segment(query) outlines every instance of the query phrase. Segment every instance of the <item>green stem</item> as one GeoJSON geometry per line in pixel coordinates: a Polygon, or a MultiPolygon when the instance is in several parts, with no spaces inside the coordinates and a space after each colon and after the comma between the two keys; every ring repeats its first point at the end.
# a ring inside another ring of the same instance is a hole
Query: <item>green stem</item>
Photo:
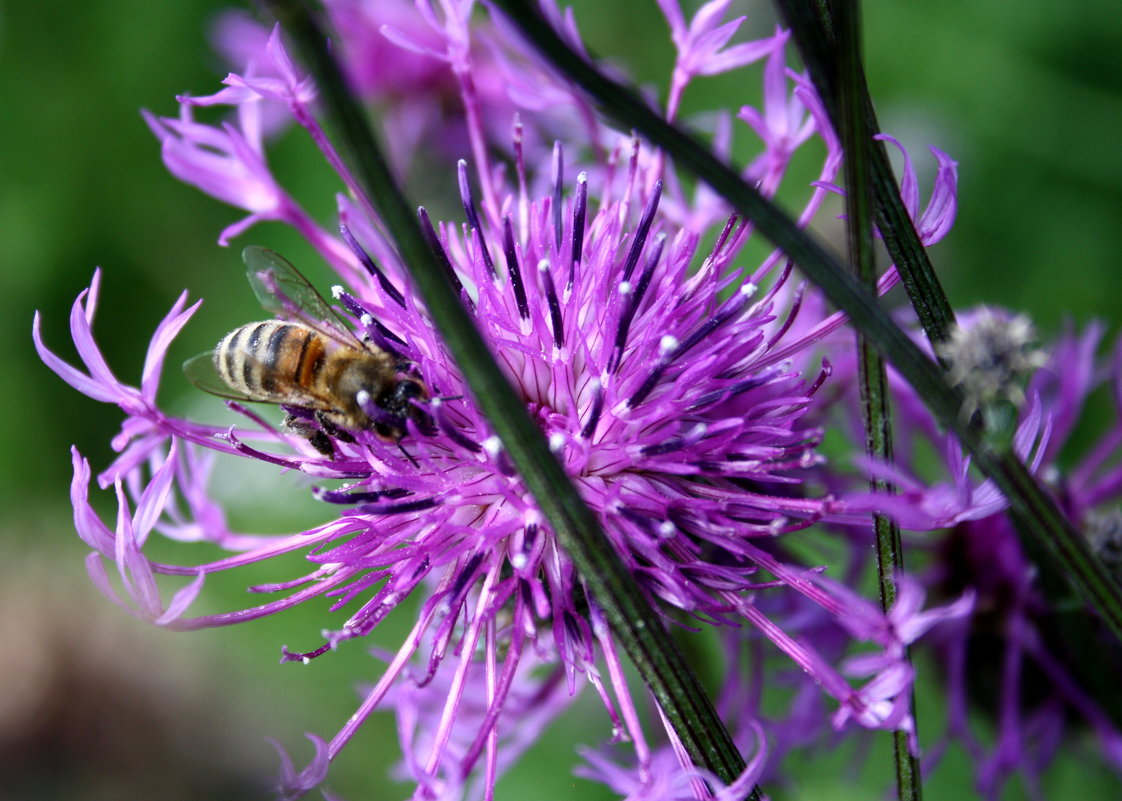
{"type": "Polygon", "coordinates": [[[962,395],[946,383],[942,369],[925,355],[879,305],[874,295],[863,288],[828,251],[789,217],[742,180],[738,172],[716,158],[700,140],[664,120],[633,92],[609,79],[571,50],[524,0],[495,0],[545,58],[592,97],[603,114],[627,128],[635,128],[674,159],[675,163],[698,176],[756,225],[757,229],[797,264],[835,306],[846,312],[852,322],[896,368],[942,424],[957,435],[983,473],[991,478],[1009,501],[1012,516],[1042,542],[1118,638],[1122,641],[1122,587],[1116,585],[1085,541],[1015,455],[993,446],[980,430],[971,427],[961,419],[962,395]]]}
{"type": "MultiPolygon", "coordinates": [[[[845,159],[846,217],[847,236],[851,265],[861,284],[870,292],[875,292],[877,283],[873,231],[873,193],[870,183],[869,148],[862,146],[871,139],[864,113],[864,96],[862,92],[859,4],[855,1],[837,3],[834,21],[838,44],[836,69],[839,92],[838,116],[833,118],[845,153],[854,155],[845,159]]],[[[889,389],[884,361],[865,335],[858,335],[857,340],[861,409],[866,436],[866,454],[883,465],[894,462],[889,389]]],[[[878,583],[883,611],[887,613],[897,600],[896,576],[903,573],[904,563],[899,526],[886,515],[873,514],[878,583]]],[[[893,731],[897,794],[900,801],[920,801],[922,794],[918,765],[909,743],[909,733],[901,728],[893,731]]],[[[895,487],[882,478],[871,478],[872,491],[894,495],[895,487]]],[[[913,723],[918,737],[913,687],[910,691],[913,723]]],[[[910,665],[910,652],[904,656],[910,665]]]]}
{"type": "Polygon", "coordinates": [[[708,769],[728,785],[742,773],[746,765],[701,685],[607,538],[594,514],[584,504],[565,471],[550,452],[541,430],[530,420],[521,397],[506,380],[425,239],[414,212],[397,187],[361,109],[348,90],[343,74],[326,46],[327,39],[304,0],[264,0],[298,48],[319,90],[320,106],[356,183],[382,219],[410,270],[413,283],[468,384],[474,400],[486,416],[558,540],[571,559],[591,597],[602,608],[616,638],[634,664],[696,765],[708,769]]]}

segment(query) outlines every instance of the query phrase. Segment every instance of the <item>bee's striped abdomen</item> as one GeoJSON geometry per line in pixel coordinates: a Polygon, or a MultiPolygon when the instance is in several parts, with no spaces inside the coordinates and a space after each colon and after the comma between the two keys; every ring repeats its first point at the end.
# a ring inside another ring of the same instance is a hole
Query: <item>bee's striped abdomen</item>
{"type": "Polygon", "coordinates": [[[294,389],[312,390],[324,361],[325,349],[322,337],[310,328],[297,324],[273,320],[247,324],[229,333],[217,346],[214,353],[214,362],[220,377],[230,386],[253,398],[282,402],[290,397],[294,389]]]}

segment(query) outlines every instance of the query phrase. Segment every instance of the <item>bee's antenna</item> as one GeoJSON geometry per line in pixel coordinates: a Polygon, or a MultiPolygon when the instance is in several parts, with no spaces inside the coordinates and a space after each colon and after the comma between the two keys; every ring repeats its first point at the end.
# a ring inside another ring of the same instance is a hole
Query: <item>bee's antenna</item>
{"type": "Polygon", "coordinates": [[[409,460],[416,469],[420,469],[419,463],[415,459],[406,449],[399,440],[397,445],[402,454],[409,460]]]}

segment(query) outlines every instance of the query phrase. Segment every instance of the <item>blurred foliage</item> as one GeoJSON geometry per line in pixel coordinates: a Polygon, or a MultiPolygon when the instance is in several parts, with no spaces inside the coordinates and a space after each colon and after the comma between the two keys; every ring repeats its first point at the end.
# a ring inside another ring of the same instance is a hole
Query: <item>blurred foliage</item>
{"type": "MultiPolygon", "coordinates": [[[[0,5],[0,228],[5,240],[0,256],[0,331],[11,346],[2,415],[9,423],[0,470],[2,533],[10,552],[58,557],[57,580],[72,587],[75,608],[104,604],[77,569],[84,552],[68,522],[69,445],[76,444],[98,471],[112,458],[108,443],[120,423],[118,411],[78,396],[39,363],[29,339],[32,310],[41,310],[46,343],[72,360],[66,325],[70,304],[99,264],[106,270],[95,331],[110,364],[123,380],[137,382],[150,332],[183,289],[207,302],[174,348],[165,371],[165,392],[171,404],[199,403],[175,366],[257,312],[241,275],[240,246],[265,243],[307,266],[312,253],[296,236],[275,226],[260,226],[225,251],[214,244],[220,230],[241,216],[168,176],[138,110],[175,115],[175,92],[211,93],[226,70],[207,45],[206,28],[225,3],[215,0],[164,3],[112,0],[84,4],[44,0],[0,5]]],[[[960,164],[959,223],[932,255],[957,307],[982,302],[1028,311],[1050,335],[1069,317],[1080,324],[1098,316],[1115,328],[1119,287],[1117,255],[1122,248],[1122,61],[1116,57],[1122,21],[1112,0],[1028,5],[1010,0],[870,0],[865,5],[867,72],[884,128],[906,143],[929,187],[933,162],[924,149],[930,143],[950,152],[960,164]]],[[[300,731],[333,732],[354,707],[353,680],[377,676],[378,667],[356,645],[303,669],[275,664],[280,643],[308,647],[329,619],[325,610],[301,610],[245,628],[181,636],[149,631],[153,648],[217,664],[245,683],[213,691],[244,697],[263,719],[242,728],[276,736],[305,759],[300,731]]],[[[672,50],[654,2],[605,3],[575,2],[579,24],[593,52],[624,65],[643,83],[665,86],[672,50]]],[[[509,797],[553,799],[589,795],[590,786],[557,769],[559,752],[569,764],[569,740],[592,744],[608,734],[607,725],[581,728],[570,714],[569,735],[552,734],[543,759],[517,768],[509,797]]],[[[403,793],[383,778],[398,746],[388,729],[365,731],[342,759],[330,785],[351,798],[393,798],[403,793]]],[[[290,136],[270,158],[310,211],[327,220],[337,185],[307,144],[290,136]]],[[[699,82],[687,93],[686,113],[745,96],[737,76],[699,82]]],[[[784,797],[846,797],[822,784],[845,772],[837,757],[778,794],[784,797]]],[[[204,600],[209,612],[244,604],[244,585],[277,576],[239,576],[204,600]]],[[[243,506],[235,522],[256,530],[289,529],[292,521],[243,506]]],[[[928,784],[928,799],[959,797],[969,785],[948,767],[948,781],[928,784]]],[[[746,29],[763,34],[775,23],[770,9],[754,3],[746,29]]],[[[38,574],[40,593],[52,594],[51,572],[38,574]]],[[[282,515],[315,516],[311,504],[282,515]]],[[[391,625],[378,642],[393,644],[391,625]]],[[[272,502],[265,484],[257,495],[272,502]]],[[[1055,781],[1073,772],[1063,765],[1055,781]]]]}

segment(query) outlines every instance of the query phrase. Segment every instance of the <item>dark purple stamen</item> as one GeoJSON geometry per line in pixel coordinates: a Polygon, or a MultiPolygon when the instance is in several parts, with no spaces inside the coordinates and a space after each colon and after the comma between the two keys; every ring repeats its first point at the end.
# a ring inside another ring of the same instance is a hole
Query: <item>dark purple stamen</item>
{"type": "Polygon", "coordinates": [[[557,295],[548,260],[544,259],[539,263],[539,272],[546,295],[551,317],[554,344],[560,350],[564,340],[564,330],[560,304],[557,295]]]}
{"type": "Polygon", "coordinates": [[[477,553],[472,555],[457,573],[455,580],[451,588],[448,599],[453,608],[460,602],[470,586],[476,579],[478,569],[485,556],[481,553],[477,553]]]}
{"type": "Polygon", "coordinates": [[[661,181],[657,181],[641,218],[625,263],[622,280],[629,281],[647,239],[660,198],[662,186],[661,181]]]}
{"type": "Polygon", "coordinates": [[[397,360],[403,360],[403,356],[391,342],[401,345],[406,345],[405,341],[393,333],[382,324],[355,298],[348,293],[341,291],[336,293],[336,297],[347,309],[351,314],[358,318],[366,333],[377,347],[384,350],[397,360]]]}
{"type": "Polygon", "coordinates": [[[457,444],[471,452],[478,453],[482,449],[481,445],[467,437],[464,433],[449,420],[443,404],[434,402],[432,406],[433,416],[440,431],[457,444]]]}
{"type": "Polygon", "coordinates": [[[567,285],[568,290],[572,289],[575,278],[575,272],[582,258],[583,242],[584,238],[587,207],[587,174],[582,171],[577,177],[573,216],[572,248],[567,285]]]}
{"type": "Polygon", "coordinates": [[[390,330],[373,315],[369,315],[360,319],[370,336],[375,339],[375,334],[384,341],[374,343],[395,354],[397,353],[396,349],[388,343],[393,343],[405,346],[407,343],[400,337],[390,330]],[[369,325],[366,324],[366,320],[369,320],[369,325]]]}
{"type": "Polygon", "coordinates": [[[503,217],[503,228],[504,250],[512,289],[515,295],[516,302],[520,317],[525,320],[529,317],[527,300],[518,261],[518,255],[516,250],[512,225],[509,215],[503,217]]]}
{"type": "Polygon", "coordinates": [[[355,507],[355,512],[363,514],[379,514],[384,515],[406,513],[430,509],[439,505],[440,501],[436,498],[429,498],[395,504],[390,503],[386,504],[362,504],[355,507]]]}
{"type": "Polygon", "coordinates": [[[345,224],[340,224],[340,231],[346,244],[358,258],[368,272],[375,278],[385,294],[402,307],[406,305],[402,293],[398,290],[357,241],[345,224]]]}
{"type": "Polygon", "coordinates": [[[457,165],[458,179],[461,199],[468,223],[472,230],[474,235],[478,237],[478,244],[481,256],[490,275],[494,278],[496,274],[489,250],[483,237],[483,229],[480,223],[474,199],[470,188],[470,184],[467,172],[467,162],[461,159],[457,165]]]}
{"type": "Polygon", "coordinates": [[[282,647],[282,662],[305,661],[313,659],[321,655],[331,649],[331,643],[326,643],[312,651],[306,652],[292,652],[288,650],[286,646],[282,647]]]}
{"type": "Polygon", "coordinates": [[[341,287],[335,287],[333,293],[334,298],[343,304],[350,313],[357,318],[365,314],[369,314],[368,310],[352,295],[341,289],[341,287]]]}
{"type": "Polygon", "coordinates": [[[372,343],[377,347],[385,351],[398,362],[407,361],[406,357],[390,342],[404,344],[402,340],[390,331],[374,317],[368,317],[370,324],[364,327],[372,343]]]}
{"type": "Polygon", "coordinates": [[[649,515],[627,506],[621,506],[618,511],[621,516],[637,525],[645,530],[649,533],[654,533],[656,529],[656,525],[649,515]]]}
{"type": "Polygon", "coordinates": [[[604,394],[602,385],[599,380],[595,380],[592,388],[593,394],[593,399],[589,418],[585,425],[581,431],[581,437],[585,438],[589,438],[594,431],[602,414],[604,402],[604,394]]]}
{"type": "MultiPolygon", "coordinates": [[[[429,570],[431,566],[431,556],[425,555],[415,566],[409,577],[409,581],[414,584],[422,578],[429,570]]],[[[389,607],[385,607],[387,612],[389,611],[389,607]]],[[[378,617],[384,617],[384,614],[380,616],[378,617]]]]}
{"type": "Polygon", "coordinates": [[[609,361],[608,372],[614,372],[619,368],[630,325],[634,318],[644,297],[653,276],[654,271],[661,257],[667,236],[661,233],[657,237],[655,247],[649,258],[637,284],[626,300],[627,305],[619,318],[612,356],[609,361]]]}
{"type": "Polygon", "coordinates": [[[393,488],[375,491],[352,492],[345,490],[329,490],[316,486],[312,491],[313,497],[317,500],[329,503],[346,505],[360,503],[368,503],[383,499],[398,499],[410,495],[411,491],[401,488],[393,488]]]}
{"type": "Polygon", "coordinates": [[[563,613],[562,620],[567,634],[575,643],[580,643],[585,641],[584,631],[577,619],[567,608],[563,613]]]}
{"type": "Polygon", "coordinates": [[[662,455],[693,446],[705,436],[708,427],[704,424],[698,423],[690,431],[680,437],[673,437],[660,444],[642,447],[641,452],[644,456],[651,456],[662,455]]]}
{"type": "Polygon", "coordinates": [[[746,284],[734,295],[727,300],[713,317],[696,329],[675,347],[659,359],[640,388],[628,401],[629,408],[633,408],[642,402],[654,388],[668,366],[730,319],[741,312],[745,308],[752,297],[752,293],[746,284]]]}
{"type": "MultiPolygon", "coordinates": [[[[531,582],[525,581],[518,581],[517,585],[522,604],[528,609],[535,609],[535,601],[534,594],[531,588],[531,582]]],[[[527,548],[527,553],[530,551],[527,548]]]]}
{"type": "Polygon", "coordinates": [[[780,372],[773,369],[761,375],[746,379],[720,389],[711,391],[703,395],[687,407],[687,411],[693,412],[714,404],[727,400],[737,395],[771,383],[780,372]]]}
{"type": "Polygon", "coordinates": [[[560,141],[555,141],[553,153],[552,170],[553,189],[552,208],[552,218],[554,230],[556,252],[560,252],[562,237],[562,206],[563,172],[564,163],[562,147],[560,141]]]}
{"type": "Polygon", "coordinates": [[[530,553],[533,549],[539,530],[538,525],[531,523],[526,525],[524,530],[523,543],[525,553],[530,553]]]}
{"type": "Polygon", "coordinates": [[[433,226],[425,207],[418,207],[418,214],[422,234],[448,279],[457,292],[465,302],[470,310],[474,312],[474,303],[467,295],[462,284],[433,226]]]}

